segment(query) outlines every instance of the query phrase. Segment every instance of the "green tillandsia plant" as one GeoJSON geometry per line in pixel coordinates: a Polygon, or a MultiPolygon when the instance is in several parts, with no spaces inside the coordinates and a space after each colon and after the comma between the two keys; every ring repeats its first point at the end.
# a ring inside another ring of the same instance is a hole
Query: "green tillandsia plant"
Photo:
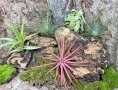
{"type": "Polygon", "coordinates": [[[46,16],[45,17],[41,16],[42,20],[40,27],[36,28],[34,31],[38,33],[42,36],[45,36],[54,37],[55,30],[54,32],[54,29],[58,26],[54,25],[54,24],[52,20],[51,13],[49,9],[47,8],[46,16]]]}
{"type": "Polygon", "coordinates": [[[2,84],[10,80],[10,79],[14,76],[12,75],[16,73],[16,69],[10,65],[6,64],[4,65],[0,65],[0,84],[2,84]]]}
{"type": "Polygon", "coordinates": [[[69,28],[74,30],[76,32],[80,32],[84,31],[84,26],[86,23],[85,19],[84,18],[83,13],[80,9],[80,11],[76,11],[75,9],[72,9],[65,18],[65,26],[69,28]]]}
{"type": "Polygon", "coordinates": [[[93,23],[92,21],[91,29],[87,31],[89,32],[86,33],[87,36],[91,36],[96,38],[97,37],[101,37],[103,35],[106,28],[106,27],[101,24],[100,19],[101,18],[96,17],[96,19],[94,19],[93,23]]]}
{"type": "Polygon", "coordinates": [[[6,46],[10,46],[9,51],[10,53],[23,51],[26,50],[31,50],[41,48],[38,46],[25,45],[27,40],[30,40],[35,34],[36,36],[36,33],[29,35],[25,35],[24,28],[24,20],[22,20],[22,23],[20,31],[19,29],[18,31],[17,27],[12,25],[7,22],[5,22],[6,26],[10,29],[15,37],[16,38],[0,38],[0,40],[5,41],[6,41],[4,44],[0,45],[0,48],[2,48],[6,46]]]}

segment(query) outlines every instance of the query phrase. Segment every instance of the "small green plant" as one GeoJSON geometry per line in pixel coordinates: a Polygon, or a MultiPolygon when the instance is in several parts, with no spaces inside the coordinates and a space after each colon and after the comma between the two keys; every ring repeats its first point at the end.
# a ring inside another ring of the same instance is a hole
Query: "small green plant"
{"type": "Polygon", "coordinates": [[[80,11],[76,11],[75,9],[72,9],[71,12],[69,12],[67,16],[65,18],[65,23],[66,27],[67,27],[74,30],[75,32],[79,32],[84,31],[84,24],[86,23],[84,18],[83,13],[80,9],[80,11]]]}
{"type": "Polygon", "coordinates": [[[16,69],[10,65],[6,64],[4,65],[0,65],[0,84],[2,84],[10,80],[10,79],[14,76],[12,75],[16,73],[16,69]]]}
{"type": "MultiPolygon", "coordinates": [[[[32,82],[30,81],[34,81],[38,82],[36,81],[40,82],[41,85],[43,85],[47,83],[48,81],[48,83],[52,83],[54,81],[55,77],[55,75],[53,71],[51,74],[45,74],[49,71],[50,67],[48,66],[46,67],[34,67],[30,69],[20,76],[23,81],[27,81],[32,82]]],[[[40,64],[43,64],[48,62],[43,61],[45,60],[40,60],[40,64]]]]}
{"type": "Polygon", "coordinates": [[[24,30],[24,19],[21,26],[21,29],[20,30],[16,29],[18,28],[6,22],[5,23],[12,32],[14,34],[15,38],[16,39],[10,38],[0,38],[0,40],[6,41],[4,44],[0,45],[0,48],[4,47],[9,45],[10,46],[9,51],[10,53],[17,52],[25,50],[29,50],[41,48],[39,46],[35,46],[25,45],[28,39],[29,41],[35,34],[36,36],[36,33],[29,35],[25,35],[24,30]]]}
{"type": "Polygon", "coordinates": [[[97,37],[101,37],[103,34],[105,30],[105,27],[101,24],[100,19],[101,18],[97,18],[96,20],[95,18],[95,22],[94,20],[91,26],[91,28],[92,29],[88,30],[87,34],[89,35],[87,36],[97,37]]]}
{"type": "Polygon", "coordinates": [[[42,17],[42,21],[41,25],[38,26],[41,26],[37,28],[34,30],[42,36],[47,36],[54,37],[54,33],[55,33],[54,29],[56,28],[56,25],[53,24],[51,14],[48,8],[47,11],[47,12],[45,17],[42,17]]]}

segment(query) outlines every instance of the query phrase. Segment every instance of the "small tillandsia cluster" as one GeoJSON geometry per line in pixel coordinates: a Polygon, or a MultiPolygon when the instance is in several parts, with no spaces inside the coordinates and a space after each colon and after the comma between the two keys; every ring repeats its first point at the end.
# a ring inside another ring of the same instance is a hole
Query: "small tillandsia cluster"
{"type": "Polygon", "coordinates": [[[54,25],[53,20],[52,22],[52,17],[51,12],[47,6],[47,8],[46,15],[44,16],[39,15],[42,19],[41,25],[38,25],[40,26],[36,28],[33,30],[39,34],[39,35],[44,36],[54,37],[55,28],[58,26],[54,25]]]}
{"type": "Polygon", "coordinates": [[[102,37],[105,31],[106,27],[103,25],[102,24],[100,20],[100,18],[96,17],[97,18],[93,21],[90,29],[87,33],[88,36],[91,36],[95,38],[100,37],[102,37]]]}
{"type": "Polygon", "coordinates": [[[18,30],[18,28],[12,25],[7,22],[5,22],[5,24],[12,32],[15,37],[16,38],[0,38],[0,40],[5,41],[6,41],[4,44],[0,45],[0,48],[2,48],[6,46],[10,46],[9,51],[9,53],[18,52],[22,51],[27,50],[37,49],[41,47],[37,46],[26,45],[26,41],[31,39],[33,36],[37,34],[38,33],[36,33],[26,36],[24,30],[24,20],[22,20],[22,24],[20,30],[18,30]]]}
{"type": "Polygon", "coordinates": [[[60,77],[61,85],[65,86],[66,90],[68,90],[67,79],[74,85],[73,81],[74,79],[77,83],[77,81],[73,74],[71,73],[73,72],[77,72],[80,78],[83,78],[83,76],[73,68],[76,67],[80,65],[88,64],[90,63],[89,61],[81,60],[76,60],[77,58],[80,54],[80,52],[78,55],[78,53],[80,50],[82,46],[81,45],[72,51],[73,46],[75,43],[77,39],[77,37],[71,45],[69,43],[67,46],[67,40],[65,40],[64,36],[59,43],[58,48],[59,46],[59,54],[57,54],[53,52],[49,49],[51,53],[51,57],[44,57],[45,60],[49,60],[53,62],[50,62],[50,63],[38,66],[39,67],[51,66],[52,68],[46,73],[49,73],[53,71],[54,70],[56,70],[56,76],[59,76],[60,77]]]}

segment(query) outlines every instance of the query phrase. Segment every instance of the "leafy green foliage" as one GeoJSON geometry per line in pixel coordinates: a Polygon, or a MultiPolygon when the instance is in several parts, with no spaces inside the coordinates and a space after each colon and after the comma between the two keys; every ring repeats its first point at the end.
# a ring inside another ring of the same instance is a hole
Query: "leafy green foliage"
{"type": "Polygon", "coordinates": [[[7,42],[1,45],[0,44],[0,48],[4,47],[9,45],[10,47],[9,51],[11,52],[9,53],[16,52],[17,52],[25,50],[29,50],[41,48],[39,46],[35,46],[25,45],[25,42],[30,39],[35,35],[36,35],[36,33],[29,35],[25,35],[24,28],[24,19],[21,26],[21,29],[20,30],[16,29],[18,28],[6,22],[5,23],[12,32],[14,34],[15,38],[16,39],[10,38],[0,38],[0,40],[3,40],[7,42]]]}
{"type": "Polygon", "coordinates": [[[0,84],[2,84],[6,82],[11,79],[13,74],[16,73],[16,69],[10,65],[6,64],[5,65],[1,65],[0,68],[0,84]]]}
{"type": "MultiPolygon", "coordinates": [[[[30,69],[23,74],[21,75],[21,79],[24,81],[36,81],[40,82],[41,85],[46,84],[47,82],[51,82],[50,83],[54,81],[55,76],[54,72],[50,73],[51,74],[46,74],[50,69],[50,67],[48,66],[46,67],[34,67],[30,69]]],[[[42,64],[46,63],[43,59],[42,61],[41,59],[40,64],[42,64]]]]}
{"type": "Polygon", "coordinates": [[[68,14],[65,18],[65,23],[66,27],[67,27],[74,30],[75,32],[79,32],[84,30],[84,24],[86,23],[84,18],[83,13],[80,9],[80,11],[75,11],[77,10],[72,9],[70,13],[68,13],[68,14]]]}
{"type": "Polygon", "coordinates": [[[101,37],[103,34],[105,30],[105,27],[101,24],[100,19],[101,18],[97,18],[96,20],[95,18],[95,22],[94,20],[91,26],[91,29],[87,32],[88,36],[97,37],[101,37]]]}

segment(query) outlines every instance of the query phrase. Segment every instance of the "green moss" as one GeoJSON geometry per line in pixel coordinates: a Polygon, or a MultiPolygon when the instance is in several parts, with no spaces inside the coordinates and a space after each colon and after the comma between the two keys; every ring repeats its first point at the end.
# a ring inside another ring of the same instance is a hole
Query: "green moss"
{"type": "Polygon", "coordinates": [[[118,87],[118,72],[112,67],[108,67],[105,71],[105,73],[102,77],[104,82],[106,82],[109,89],[109,90],[113,90],[114,88],[118,87]]]}
{"type": "Polygon", "coordinates": [[[79,82],[77,85],[77,90],[115,90],[113,89],[118,87],[118,72],[112,67],[108,67],[105,71],[104,75],[102,77],[103,80],[95,83],[93,83],[79,82]]]}
{"type": "Polygon", "coordinates": [[[79,82],[77,86],[77,90],[107,90],[107,87],[105,82],[99,82],[91,83],[83,82],[79,82]]]}
{"type": "Polygon", "coordinates": [[[13,74],[16,73],[16,69],[10,65],[6,64],[5,65],[1,65],[0,68],[0,84],[2,84],[6,82],[11,79],[13,74]]]}
{"type": "MultiPolygon", "coordinates": [[[[41,85],[45,84],[48,80],[49,83],[53,83],[51,82],[54,81],[55,75],[55,73],[53,72],[46,74],[50,69],[49,66],[46,66],[42,67],[35,67],[30,69],[23,74],[21,75],[21,79],[24,81],[36,81],[40,82],[41,85]]],[[[41,61],[40,63],[45,63],[45,61],[41,61]]]]}

